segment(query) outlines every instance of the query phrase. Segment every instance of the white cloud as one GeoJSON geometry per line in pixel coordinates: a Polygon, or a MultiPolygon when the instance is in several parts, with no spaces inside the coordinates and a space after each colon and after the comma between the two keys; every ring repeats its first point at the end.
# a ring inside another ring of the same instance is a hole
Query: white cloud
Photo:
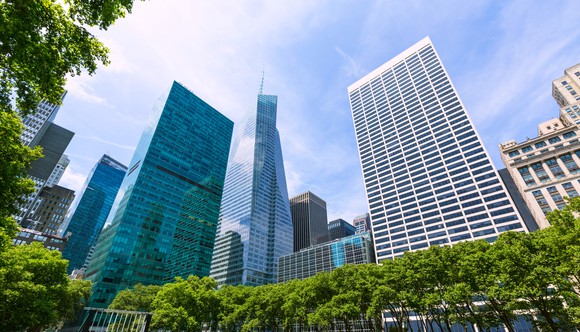
{"type": "Polygon", "coordinates": [[[103,139],[99,137],[93,136],[76,135],[75,137],[78,138],[82,139],[91,140],[116,147],[120,149],[124,149],[126,150],[133,151],[135,150],[135,146],[129,145],[125,145],[103,139]]]}
{"type": "Polygon", "coordinates": [[[78,197],[87,177],[88,172],[86,172],[77,166],[75,162],[71,162],[65,171],[62,177],[59,182],[59,186],[65,187],[75,191],[75,195],[78,197]]]}
{"type": "Polygon", "coordinates": [[[90,82],[91,82],[95,79],[84,72],[82,75],[67,78],[66,90],[68,90],[68,94],[89,103],[95,104],[108,107],[113,107],[106,100],[106,99],[95,94],[94,88],[92,87],[90,82]]]}

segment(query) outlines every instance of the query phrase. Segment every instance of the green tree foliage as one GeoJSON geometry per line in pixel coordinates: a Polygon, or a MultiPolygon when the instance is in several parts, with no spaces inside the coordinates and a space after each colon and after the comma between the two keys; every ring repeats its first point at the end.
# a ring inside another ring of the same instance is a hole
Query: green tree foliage
{"type": "Polygon", "coordinates": [[[131,11],[133,0],[65,0],[67,11],[60,0],[10,0],[0,2],[0,69],[0,111],[10,111],[14,106],[25,115],[33,110],[42,99],[58,105],[66,82],[66,75],[79,75],[84,71],[93,75],[99,63],[108,64],[108,49],[93,35],[86,28],[94,25],[105,30],[119,18],[131,11]]]}
{"type": "Polygon", "coordinates": [[[16,233],[17,227],[16,223],[12,216],[18,212],[17,204],[22,197],[34,191],[34,182],[26,176],[26,170],[30,165],[31,162],[41,156],[41,152],[40,148],[31,149],[22,145],[20,138],[20,134],[22,130],[22,125],[18,116],[11,112],[0,112],[0,251],[9,243],[16,233]]]}
{"type": "Polygon", "coordinates": [[[148,312],[152,311],[152,303],[162,286],[154,285],[144,285],[139,283],[131,289],[126,289],[119,292],[112,303],[108,307],[112,309],[118,309],[134,311],[141,311],[148,312]]]}
{"type": "Polygon", "coordinates": [[[90,294],[91,285],[89,281],[72,280],[67,277],[67,261],[62,259],[60,252],[47,250],[39,242],[31,245],[10,246],[0,254],[0,316],[0,331],[10,331],[48,327],[68,318],[74,318],[74,314],[83,307],[90,294]]]}
{"type": "MultiPolygon", "coordinates": [[[[567,208],[551,213],[548,217],[553,226],[530,234],[509,232],[502,234],[493,245],[485,241],[466,242],[414,252],[407,252],[400,258],[382,261],[380,265],[347,265],[330,272],[324,272],[307,279],[257,287],[241,286],[225,286],[219,289],[211,279],[192,277],[166,285],[156,294],[151,306],[156,327],[173,331],[221,330],[226,331],[299,331],[305,330],[328,331],[338,330],[351,331],[362,327],[372,331],[383,331],[382,316],[385,312],[390,318],[389,331],[408,331],[411,326],[424,331],[451,331],[452,327],[462,326],[464,331],[474,330],[487,331],[502,324],[510,331],[516,331],[514,322],[518,316],[523,316],[542,331],[571,331],[580,327],[580,222],[576,217],[580,212],[580,198],[573,198],[567,208]]],[[[136,291],[120,294],[114,303],[124,303],[119,309],[135,309],[134,300],[122,299],[128,295],[135,296],[136,291]]]]}

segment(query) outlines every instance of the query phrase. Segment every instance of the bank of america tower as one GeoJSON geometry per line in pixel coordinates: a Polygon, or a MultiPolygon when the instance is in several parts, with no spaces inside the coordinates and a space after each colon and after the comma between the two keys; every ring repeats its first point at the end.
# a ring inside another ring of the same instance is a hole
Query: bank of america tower
{"type": "Polygon", "coordinates": [[[256,110],[249,115],[238,137],[237,144],[229,161],[226,175],[210,275],[220,285],[229,284],[260,285],[276,282],[278,258],[293,253],[293,228],[287,189],[279,134],[276,127],[277,109],[277,96],[259,93],[256,110]]]}
{"type": "Polygon", "coordinates": [[[428,36],[348,87],[348,91],[372,224],[377,261],[402,255],[405,251],[422,249],[434,245],[452,244],[460,241],[482,239],[492,241],[502,232],[510,230],[523,231],[527,229],[499,177],[428,36]]]}

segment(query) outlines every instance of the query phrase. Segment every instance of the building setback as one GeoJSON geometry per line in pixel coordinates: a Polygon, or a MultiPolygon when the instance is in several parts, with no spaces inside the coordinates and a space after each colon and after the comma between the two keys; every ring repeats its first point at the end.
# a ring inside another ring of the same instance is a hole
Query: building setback
{"type": "Polygon", "coordinates": [[[68,241],[63,251],[63,257],[69,261],[68,269],[68,273],[71,274],[73,270],[82,268],[92,246],[94,246],[108,216],[127,170],[127,167],[107,155],[103,155],[93,168],[89,174],[81,192],[80,197],[72,211],[69,219],[63,226],[60,232],[61,235],[69,235],[68,241]]]}
{"type": "Polygon", "coordinates": [[[278,267],[278,283],[285,282],[295,279],[304,279],[315,275],[320,272],[328,272],[347,264],[366,264],[375,262],[375,256],[373,250],[371,237],[369,232],[362,233],[343,238],[306,248],[290,255],[280,257],[278,267]]]}
{"type": "Polygon", "coordinates": [[[353,235],[357,232],[354,226],[350,224],[346,221],[342,219],[336,219],[328,223],[327,228],[328,236],[330,241],[342,238],[353,235]]]}
{"type": "Polygon", "coordinates": [[[277,96],[265,95],[259,93],[256,111],[250,114],[242,130],[227,171],[214,252],[212,259],[211,275],[220,285],[229,284],[259,285],[276,282],[277,265],[279,257],[293,252],[293,229],[286,184],[282,153],[278,131],[276,127],[277,105],[277,96]]]}
{"type": "Polygon", "coordinates": [[[541,228],[549,227],[549,223],[545,216],[550,211],[563,208],[566,204],[564,197],[577,197],[580,190],[580,99],[576,91],[580,91],[580,63],[565,70],[565,76],[553,81],[552,87],[553,95],[560,108],[559,117],[544,122],[538,125],[538,136],[519,143],[514,140],[499,144],[502,159],[510,175],[523,197],[532,214],[541,228]]]}
{"type": "Polygon", "coordinates": [[[119,203],[98,240],[85,277],[93,282],[93,292],[88,306],[107,307],[120,290],[133,286],[138,283],[159,285],[172,280],[177,276],[186,278],[190,275],[205,276],[209,274],[210,264],[233,126],[232,122],[179,83],[174,82],[169,92],[160,99],[154,107],[155,115],[143,133],[119,192],[119,203]]]}
{"type": "Polygon", "coordinates": [[[348,91],[370,213],[377,261],[402,255],[405,251],[422,249],[434,245],[452,244],[459,241],[483,239],[493,242],[500,233],[508,230],[523,231],[527,230],[498,175],[428,36],[348,87],[348,91]]]}
{"type": "Polygon", "coordinates": [[[294,252],[300,251],[301,249],[305,248],[328,241],[327,218],[326,202],[311,192],[307,191],[290,199],[290,208],[292,217],[294,237],[294,252]]]}

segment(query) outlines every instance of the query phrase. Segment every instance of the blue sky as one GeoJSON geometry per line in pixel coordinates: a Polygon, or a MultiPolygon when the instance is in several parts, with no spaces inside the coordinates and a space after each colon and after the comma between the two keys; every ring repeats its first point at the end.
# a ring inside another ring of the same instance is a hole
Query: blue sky
{"type": "Polygon", "coordinates": [[[79,191],[91,168],[105,152],[123,163],[128,164],[156,100],[176,79],[239,125],[245,114],[255,107],[263,66],[265,70],[264,93],[278,95],[278,121],[290,197],[309,189],[326,201],[330,220],[340,217],[350,222],[354,216],[366,212],[367,206],[346,88],[358,79],[426,36],[430,36],[496,167],[503,168],[496,145],[511,139],[522,140],[536,135],[536,124],[558,116],[558,108],[551,96],[551,81],[563,75],[564,69],[580,62],[580,24],[577,1],[426,1],[400,0],[268,1],[244,0],[234,1],[153,0],[144,2],[136,1],[133,13],[106,31],[98,31],[97,35],[110,49],[111,64],[98,70],[94,76],[81,75],[69,79],[67,86],[69,92],[55,122],[77,133],[67,150],[71,162],[60,184],[79,191]]]}

